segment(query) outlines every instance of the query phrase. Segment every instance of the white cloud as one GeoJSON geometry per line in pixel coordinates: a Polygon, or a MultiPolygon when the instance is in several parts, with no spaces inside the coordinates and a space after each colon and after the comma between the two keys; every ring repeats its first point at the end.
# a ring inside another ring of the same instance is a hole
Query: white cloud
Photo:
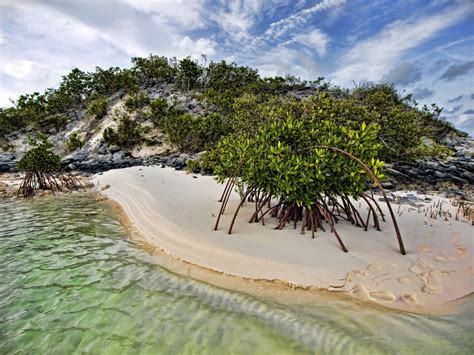
{"type": "Polygon", "coordinates": [[[28,60],[20,60],[16,62],[2,63],[2,67],[0,70],[2,73],[21,79],[31,74],[33,70],[34,65],[38,63],[28,60]]]}
{"type": "Polygon", "coordinates": [[[317,51],[320,56],[324,56],[326,52],[326,47],[329,41],[328,36],[324,33],[318,29],[313,29],[310,33],[298,35],[294,37],[295,41],[301,44],[311,48],[317,51]]]}
{"type": "Polygon", "coordinates": [[[152,14],[159,22],[163,21],[178,24],[190,28],[199,28],[204,26],[204,20],[202,15],[204,3],[202,0],[194,0],[190,1],[182,0],[155,0],[151,1],[123,0],[119,0],[123,3],[133,8],[146,14],[152,14]]]}
{"type": "MultiPolygon", "coordinates": [[[[34,2],[23,3],[17,2],[4,3],[0,3],[1,38],[8,38],[1,42],[0,71],[0,106],[9,104],[9,98],[16,99],[18,95],[29,92],[42,91],[49,87],[57,86],[62,76],[75,67],[91,72],[96,66],[107,67],[113,66],[128,67],[131,56],[146,56],[151,53],[180,57],[188,56],[199,57],[201,53],[211,55],[215,53],[216,42],[207,38],[193,38],[181,32],[179,26],[160,22],[162,17],[155,21],[152,14],[143,14],[122,4],[103,2],[100,6],[109,6],[98,10],[92,7],[85,9],[83,14],[77,8],[67,8],[34,2]],[[120,6],[116,14],[111,11],[120,6]],[[96,10],[102,12],[97,15],[92,14],[96,10]]],[[[63,6],[69,6],[69,3],[57,3],[63,6]]]]}
{"type": "Polygon", "coordinates": [[[177,48],[181,49],[177,52],[185,53],[185,54],[195,58],[200,56],[201,54],[210,55],[215,54],[215,49],[216,43],[213,41],[205,38],[201,38],[195,41],[186,36],[177,41],[177,48]]]}
{"type": "Polygon", "coordinates": [[[339,69],[333,74],[335,81],[340,84],[347,84],[353,81],[369,80],[378,81],[392,67],[398,62],[401,56],[411,49],[415,48],[436,34],[460,21],[472,11],[469,5],[464,4],[450,9],[444,13],[422,18],[411,19],[404,21],[396,21],[386,27],[378,34],[364,41],[360,42],[353,47],[346,53],[338,64],[339,69]]]}
{"type": "Polygon", "coordinates": [[[275,22],[270,25],[263,35],[256,39],[255,38],[254,44],[256,44],[263,41],[274,40],[280,37],[296,26],[304,24],[310,17],[319,12],[343,5],[345,2],[345,0],[322,0],[317,4],[293,14],[288,17],[275,22]]]}
{"type": "Polygon", "coordinates": [[[313,79],[318,76],[319,71],[310,52],[304,49],[293,49],[282,45],[274,48],[267,52],[262,56],[255,59],[248,64],[257,68],[262,76],[266,77],[273,76],[279,76],[292,75],[306,79],[313,79]]]}
{"type": "Polygon", "coordinates": [[[226,7],[218,10],[210,9],[209,10],[212,14],[215,10],[215,13],[212,18],[222,29],[234,39],[240,41],[249,38],[251,29],[255,25],[257,17],[265,7],[265,3],[263,1],[255,0],[232,0],[225,2],[226,7]]]}

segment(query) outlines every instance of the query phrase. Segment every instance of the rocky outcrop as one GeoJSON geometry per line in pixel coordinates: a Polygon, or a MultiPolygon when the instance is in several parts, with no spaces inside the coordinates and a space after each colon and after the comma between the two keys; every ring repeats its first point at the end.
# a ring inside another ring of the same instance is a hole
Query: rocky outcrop
{"type": "Polygon", "coordinates": [[[16,171],[16,158],[14,154],[10,152],[6,152],[4,153],[0,153],[0,173],[5,172],[12,172],[16,171]]]}
{"type": "Polygon", "coordinates": [[[79,150],[63,158],[63,159],[61,164],[65,171],[78,171],[92,173],[96,173],[113,169],[122,168],[143,164],[143,160],[140,158],[135,158],[128,154],[120,150],[114,152],[106,151],[101,154],[92,153],[83,150],[79,150]]]}
{"type": "Polygon", "coordinates": [[[474,143],[472,139],[464,139],[449,137],[445,143],[454,150],[454,155],[444,160],[434,157],[424,160],[419,160],[412,162],[398,162],[391,164],[386,164],[386,174],[390,178],[384,185],[387,187],[397,187],[401,188],[410,185],[427,185],[435,187],[440,184],[446,183],[465,188],[474,186],[474,143]]]}

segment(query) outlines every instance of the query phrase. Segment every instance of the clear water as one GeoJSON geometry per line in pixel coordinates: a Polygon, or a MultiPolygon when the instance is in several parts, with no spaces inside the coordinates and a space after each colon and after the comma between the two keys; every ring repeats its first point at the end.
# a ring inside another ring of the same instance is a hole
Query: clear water
{"type": "Polygon", "coordinates": [[[458,314],[438,316],[417,315],[387,310],[335,299],[311,305],[288,306],[236,292],[226,290],[171,273],[159,266],[156,259],[127,239],[125,230],[119,223],[115,211],[105,204],[96,202],[89,195],[73,195],[63,197],[34,199],[26,201],[0,202],[0,354],[30,353],[35,354],[96,353],[104,354],[249,353],[255,354],[338,353],[443,353],[468,354],[474,352],[474,300],[472,296],[466,300],[458,314]]]}

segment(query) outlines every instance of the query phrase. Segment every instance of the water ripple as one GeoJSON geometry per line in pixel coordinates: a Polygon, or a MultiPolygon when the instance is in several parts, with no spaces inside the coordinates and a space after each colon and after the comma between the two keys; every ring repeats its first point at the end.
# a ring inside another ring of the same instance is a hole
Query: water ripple
{"type": "Polygon", "coordinates": [[[87,193],[65,196],[0,203],[0,318],[0,353],[61,353],[78,352],[103,353],[290,353],[410,353],[420,351],[435,353],[469,353],[474,347],[470,334],[474,312],[472,297],[467,301],[463,314],[455,316],[421,316],[372,308],[339,301],[309,306],[283,306],[241,293],[229,291],[168,272],[155,263],[154,259],[127,239],[114,211],[107,204],[95,202],[87,193]]]}

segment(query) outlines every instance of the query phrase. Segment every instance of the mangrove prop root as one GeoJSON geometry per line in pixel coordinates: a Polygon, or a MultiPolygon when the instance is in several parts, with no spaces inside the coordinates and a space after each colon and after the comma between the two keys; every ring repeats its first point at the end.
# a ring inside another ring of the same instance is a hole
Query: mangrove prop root
{"type": "Polygon", "coordinates": [[[234,178],[230,178],[232,179],[229,179],[229,183],[228,190],[223,199],[221,205],[217,218],[214,228],[214,230],[217,230],[220,220],[221,217],[224,212],[224,207],[225,209],[226,202],[228,199],[232,190],[234,183],[234,178]]]}
{"type": "Polygon", "coordinates": [[[65,190],[77,190],[81,188],[85,189],[76,177],[60,172],[47,172],[27,171],[22,181],[17,192],[17,196],[29,197],[34,195],[35,190],[50,190],[55,195],[57,192],[65,190]]]}
{"type": "MultiPolygon", "coordinates": [[[[275,229],[283,229],[287,223],[292,222],[295,230],[298,222],[302,220],[301,234],[304,234],[305,229],[312,231],[313,239],[318,227],[324,231],[323,221],[328,223],[340,246],[344,253],[348,251],[338,233],[335,227],[339,217],[345,219],[358,227],[368,229],[371,217],[373,218],[374,226],[377,230],[381,230],[377,212],[378,211],[383,221],[385,221],[383,212],[373,195],[364,194],[361,196],[369,207],[367,217],[365,221],[347,195],[339,195],[340,203],[337,196],[328,195],[314,202],[313,206],[300,206],[280,200],[275,206],[271,207],[271,194],[266,194],[257,188],[253,187],[247,189],[235,211],[227,233],[231,234],[237,216],[245,201],[255,202],[255,211],[248,222],[259,222],[259,212],[261,220],[267,214],[277,219],[278,223],[275,229]],[[263,206],[268,205],[267,211],[263,212],[263,206]],[[376,208],[372,205],[371,201],[375,204],[376,208]]],[[[357,161],[379,189],[387,205],[395,231],[401,254],[405,256],[406,252],[398,225],[392,207],[380,182],[375,175],[365,163],[350,153],[338,148],[324,145],[318,145],[309,148],[323,148],[340,153],[353,160],[357,161]]],[[[228,181],[222,194],[221,199],[222,203],[214,229],[217,230],[220,218],[224,211],[233,189],[236,178],[235,173],[228,181]]]]}
{"type": "Polygon", "coordinates": [[[361,160],[350,153],[338,148],[324,145],[319,145],[314,147],[316,148],[319,147],[335,151],[340,153],[358,162],[375,183],[381,192],[384,199],[387,205],[394,227],[396,234],[397,240],[399,245],[400,253],[405,256],[406,252],[404,245],[398,225],[395,216],[388,198],[387,197],[385,191],[382,186],[379,180],[367,165],[361,160]]]}
{"type": "Polygon", "coordinates": [[[232,232],[233,226],[235,222],[235,220],[240,209],[245,202],[249,194],[254,190],[249,188],[239,204],[233,216],[228,232],[228,234],[231,234],[232,232]]]}

